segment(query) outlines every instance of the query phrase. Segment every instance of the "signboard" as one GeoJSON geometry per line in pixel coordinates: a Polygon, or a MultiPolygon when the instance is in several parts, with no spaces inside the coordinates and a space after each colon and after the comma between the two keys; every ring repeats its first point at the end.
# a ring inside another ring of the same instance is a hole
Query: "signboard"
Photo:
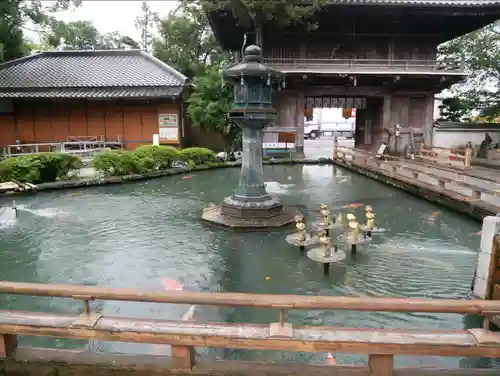
{"type": "Polygon", "coordinates": [[[163,141],[172,141],[179,142],[179,128],[178,113],[163,113],[158,115],[159,125],[159,139],[163,141]]]}
{"type": "Polygon", "coordinates": [[[349,108],[366,109],[366,98],[356,97],[357,98],[349,97],[306,97],[306,109],[319,108],[349,108]]]}

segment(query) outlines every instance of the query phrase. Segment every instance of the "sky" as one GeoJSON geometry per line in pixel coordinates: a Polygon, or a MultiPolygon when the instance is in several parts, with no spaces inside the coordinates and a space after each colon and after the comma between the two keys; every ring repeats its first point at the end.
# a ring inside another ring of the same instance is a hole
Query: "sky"
{"type": "MultiPolygon", "coordinates": [[[[135,18],[139,15],[142,1],[138,0],[120,1],[84,0],[80,7],[63,12],[54,13],[55,17],[65,22],[70,22],[80,20],[92,21],[97,29],[103,34],[117,30],[120,34],[129,36],[134,39],[139,39],[139,34],[134,25],[135,18]]],[[[177,7],[179,1],[171,0],[152,0],[147,2],[153,12],[157,12],[160,16],[166,16],[169,12],[177,7]]],[[[38,40],[36,33],[27,33],[30,39],[38,40]]]]}

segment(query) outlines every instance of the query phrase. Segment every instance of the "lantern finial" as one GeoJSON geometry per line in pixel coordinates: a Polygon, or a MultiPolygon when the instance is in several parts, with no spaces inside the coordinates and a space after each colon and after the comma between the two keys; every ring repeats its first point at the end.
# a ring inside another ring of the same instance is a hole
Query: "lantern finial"
{"type": "Polygon", "coordinates": [[[256,45],[250,45],[245,49],[244,54],[244,61],[247,62],[261,62],[262,60],[262,51],[260,47],[256,45]]]}

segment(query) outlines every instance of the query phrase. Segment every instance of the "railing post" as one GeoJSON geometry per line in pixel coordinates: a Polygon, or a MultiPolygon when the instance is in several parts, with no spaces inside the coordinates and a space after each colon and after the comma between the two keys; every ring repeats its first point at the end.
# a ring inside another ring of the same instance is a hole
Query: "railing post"
{"type": "Polygon", "coordinates": [[[9,358],[13,356],[14,352],[17,347],[17,337],[16,335],[8,334],[0,334],[0,358],[9,358]]]}
{"type": "Polygon", "coordinates": [[[368,363],[370,371],[371,376],[393,376],[393,355],[370,354],[368,363]]]}
{"type": "Polygon", "coordinates": [[[337,158],[338,146],[338,141],[337,137],[334,137],[333,148],[333,159],[335,160],[337,158]]]}
{"type": "Polygon", "coordinates": [[[189,346],[182,346],[172,345],[171,348],[172,364],[172,368],[176,370],[192,370],[195,363],[195,352],[193,347],[189,346]]]}
{"type": "Polygon", "coordinates": [[[472,152],[472,148],[467,147],[465,151],[465,155],[464,164],[465,167],[470,167],[471,165],[472,152]]]}

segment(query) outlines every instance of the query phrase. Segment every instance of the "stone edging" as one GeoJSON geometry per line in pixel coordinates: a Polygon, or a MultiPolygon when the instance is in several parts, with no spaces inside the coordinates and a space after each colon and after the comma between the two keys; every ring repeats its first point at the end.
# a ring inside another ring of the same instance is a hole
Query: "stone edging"
{"type": "Polygon", "coordinates": [[[372,168],[369,169],[364,167],[338,160],[334,160],[333,163],[334,164],[378,181],[385,184],[399,189],[418,197],[447,208],[458,213],[460,213],[478,221],[482,221],[484,217],[497,215],[492,206],[486,203],[478,204],[459,199],[459,197],[454,195],[453,193],[425,183],[412,181],[408,179],[394,178],[387,175],[372,168]]]}
{"type": "MultiPolygon", "coordinates": [[[[36,189],[10,193],[5,195],[33,194],[41,191],[45,191],[67,189],[74,189],[86,187],[99,186],[113,184],[121,184],[134,181],[139,181],[148,180],[160,177],[171,176],[177,175],[217,169],[237,167],[241,167],[241,162],[228,162],[210,166],[206,165],[196,166],[190,169],[177,168],[141,174],[136,174],[85,179],[64,180],[46,183],[42,183],[36,186],[36,189]]],[[[318,158],[316,159],[304,159],[286,160],[264,161],[264,165],[291,165],[300,164],[323,165],[332,165],[334,161],[330,158],[318,158]]]]}

